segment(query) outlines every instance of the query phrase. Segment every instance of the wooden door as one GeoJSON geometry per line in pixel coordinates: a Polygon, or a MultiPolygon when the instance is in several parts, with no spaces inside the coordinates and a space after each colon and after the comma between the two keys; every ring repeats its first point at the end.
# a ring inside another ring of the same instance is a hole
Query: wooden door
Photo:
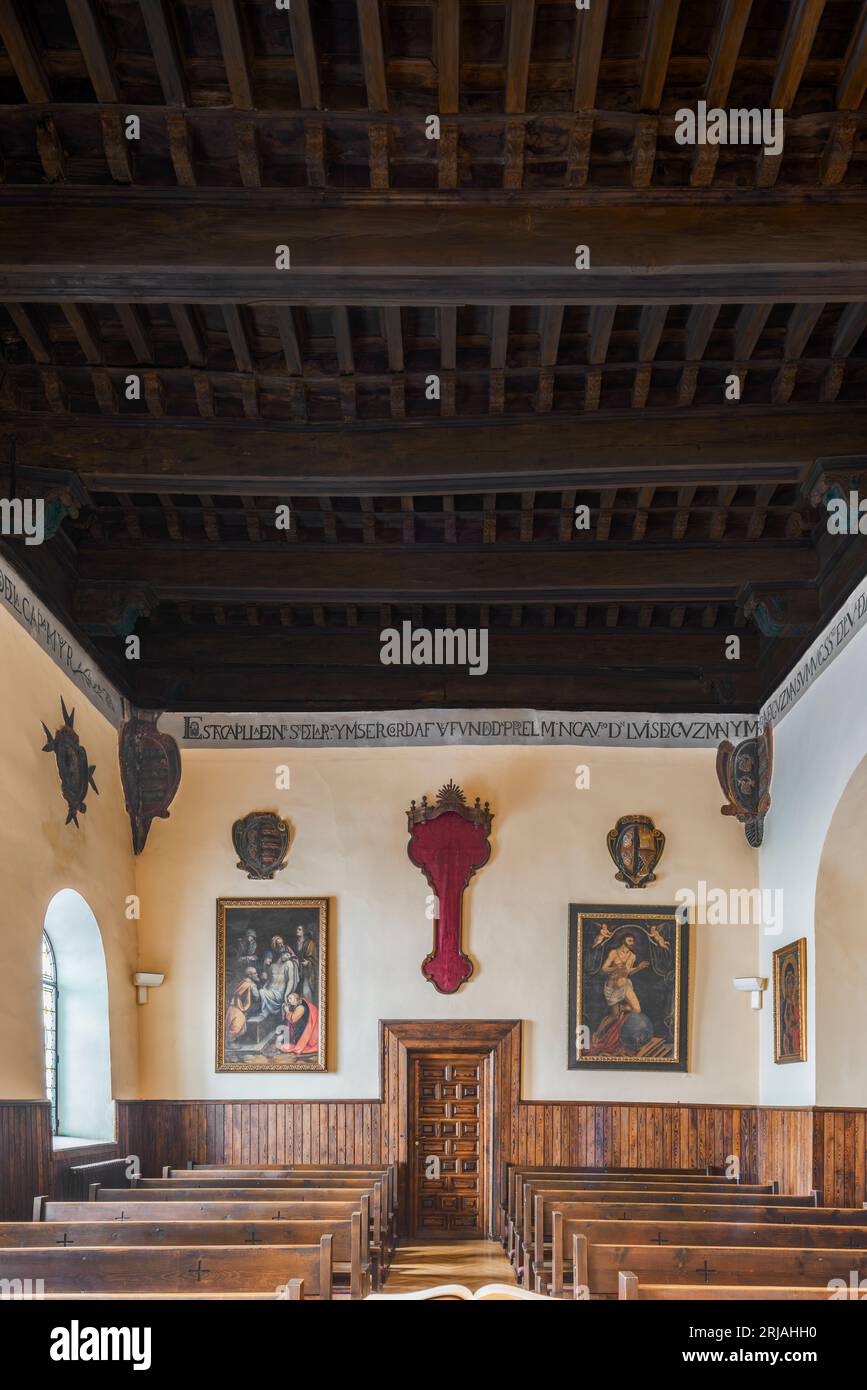
{"type": "Polygon", "coordinates": [[[488,1053],[442,1052],[410,1053],[409,1135],[410,1205],[410,1230],[417,1238],[485,1236],[488,1180],[486,1170],[488,1053]],[[439,1159],[439,1175],[435,1171],[431,1159],[439,1159]]]}

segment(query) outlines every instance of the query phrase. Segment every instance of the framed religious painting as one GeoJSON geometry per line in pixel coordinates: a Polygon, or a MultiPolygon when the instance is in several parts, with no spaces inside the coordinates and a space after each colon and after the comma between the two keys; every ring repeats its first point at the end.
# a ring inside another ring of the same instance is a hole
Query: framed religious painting
{"type": "Polygon", "coordinates": [[[327,1024],[326,983],[327,972],[328,904],[327,898],[222,898],[217,900],[217,1072],[246,1072],[325,1071],[327,1024]]]}
{"type": "Polygon", "coordinates": [[[774,1059],[776,1064],[807,1061],[806,1024],[806,938],[801,938],[773,952],[774,1059]]]}
{"type": "Polygon", "coordinates": [[[681,921],[682,912],[674,907],[633,908],[570,905],[568,967],[569,1069],[688,1071],[689,1003],[689,924],[681,921]]]}

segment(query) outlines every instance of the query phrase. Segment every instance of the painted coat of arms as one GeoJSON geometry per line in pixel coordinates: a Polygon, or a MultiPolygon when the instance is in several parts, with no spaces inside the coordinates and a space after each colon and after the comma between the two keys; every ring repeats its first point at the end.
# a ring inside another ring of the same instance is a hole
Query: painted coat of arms
{"type": "Polygon", "coordinates": [[[235,822],[232,831],[233,842],[238,858],[237,869],[247,872],[248,879],[268,880],[285,867],[289,844],[289,832],[287,824],[275,814],[268,812],[253,812],[235,822]]]}
{"type": "Polygon", "coordinates": [[[654,870],[662,854],[665,844],[665,835],[654,824],[651,818],[645,815],[631,815],[620,818],[613,829],[608,832],[607,841],[609,852],[618,870],[615,879],[625,883],[627,888],[642,888],[656,879],[654,870]]]}
{"type": "Polygon", "coordinates": [[[87,752],[74,728],[75,709],[70,714],[61,696],[63,726],[52,735],[43,721],[42,726],[47,739],[42,751],[54,753],[63,796],[68,808],[66,824],[72,823],[79,829],[78,815],[86,813],[86,798],[89,788],[99,795],[93,776],[96,765],[89,765],[87,752]]]}

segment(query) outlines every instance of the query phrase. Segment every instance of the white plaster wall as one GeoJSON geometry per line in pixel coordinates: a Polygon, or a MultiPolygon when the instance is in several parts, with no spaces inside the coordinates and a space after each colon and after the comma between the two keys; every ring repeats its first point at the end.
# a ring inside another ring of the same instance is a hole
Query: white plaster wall
{"type": "Polygon", "coordinates": [[[571,1072],[567,1070],[567,931],[569,903],[672,904],[677,887],[694,887],[702,876],[711,885],[749,889],[757,885],[757,859],[734,820],[722,818],[712,750],[465,748],[444,749],[185,750],[183,780],[168,821],[155,821],[136,873],[142,904],[139,969],[165,972],[166,982],[140,1011],[143,1097],[370,1097],[378,1095],[378,1018],[521,1018],[527,1021],[523,1095],[537,1099],[581,1098],[744,1103],[756,1102],[758,1023],[747,997],[732,990],[732,978],[756,970],[756,927],[698,927],[693,952],[691,1070],[688,1074],[571,1072]],[[328,1074],[215,1074],[215,900],[220,896],[291,896],[330,895],[333,910],[330,945],[330,1066],[328,1074]],[[489,799],[493,809],[492,856],[465,893],[465,949],[475,964],[475,975],[456,995],[442,996],[421,976],[420,966],[431,945],[432,924],[424,917],[428,883],[407,858],[406,810],[411,799],[434,794],[453,775],[469,797],[489,799]],[[236,869],[230,829],[235,819],[255,809],[274,809],[290,821],[293,839],[287,867],[273,882],[253,883],[236,869]],[[616,883],[605,834],[626,812],[650,813],[668,838],[656,883],[638,892],[616,883]],[[275,792],[275,765],[289,761],[292,790],[275,792]],[[575,789],[577,763],[591,767],[591,790],[575,789]]]}
{"type": "MultiPolygon", "coordinates": [[[[819,1094],[816,1082],[816,1051],[825,1021],[839,1027],[833,996],[819,995],[817,1021],[817,951],[824,949],[821,935],[817,942],[814,924],[817,879],[824,842],[834,812],[851,775],[867,751],[867,628],[858,633],[775,728],[772,804],[759,857],[762,888],[783,888],[785,919],[782,934],[762,937],[760,945],[761,971],[772,982],[772,954],[775,948],[802,936],[806,937],[808,970],[808,1062],[780,1065],[773,1063],[773,1017],[770,988],[761,1017],[760,1101],[769,1105],[843,1104],[829,1075],[819,1094]]],[[[867,950],[867,935],[861,934],[860,950],[867,950]]],[[[834,930],[831,921],[823,924],[822,932],[834,930]]],[[[867,1085],[859,1103],[867,1105],[867,1085]]],[[[867,1008],[862,999],[861,1012],[867,1017],[867,1008]]]]}

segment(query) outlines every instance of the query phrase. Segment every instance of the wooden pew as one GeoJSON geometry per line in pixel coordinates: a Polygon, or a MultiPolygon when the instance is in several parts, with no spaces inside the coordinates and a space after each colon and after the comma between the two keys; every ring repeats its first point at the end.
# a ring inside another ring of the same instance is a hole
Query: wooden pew
{"type": "Polygon", "coordinates": [[[834,1297],[834,1293],[825,1287],[686,1285],[654,1285],[642,1283],[633,1271],[620,1271],[619,1276],[618,1298],[625,1301],[642,1300],[669,1301],[792,1301],[825,1301],[834,1297]]]}
{"type": "Polygon", "coordinates": [[[533,1254],[541,1255],[541,1247],[537,1247],[534,1237],[534,1203],[537,1195],[544,1195],[554,1202],[563,1201],[590,1200],[608,1203],[653,1201],[663,1203],[695,1204],[720,1203],[743,1205],[759,1203],[764,1197],[778,1205],[804,1206],[814,1204],[815,1197],[782,1197],[774,1193],[754,1193],[730,1184],[700,1192],[693,1191],[688,1183],[664,1189],[643,1184],[636,1187],[622,1185],[605,1190],[593,1186],[585,1188],[576,1183],[563,1187],[544,1181],[524,1182],[521,1203],[514,1222],[513,1237],[516,1272],[528,1271],[533,1254]]]}
{"type": "Polygon", "coordinates": [[[555,1298],[571,1297],[573,1236],[584,1235],[590,1244],[622,1245],[662,1245],[668,1247],[705,1245],[742,1247],[753,1246],[832,1249],[867,1248],[867,1224],[859,1226],[710,1221],[583,1220],[567,1216],[562,1209],[548,1209],[545,1219],[550,1219],[552,1233],[550,1262],[542,1262],[534,1257],[534,1289],[555,1298]]]}
{"type": "Polygon", "coordinates": [[[708,1168],[697,1170],[614,1168],[599,1168],[532,1166],[517,1164],[507,1164],[505,1169],[504,1200],[501,1209],[503,1224],[503,1245],[511,1255],[513,1223],[520,1205],[520,1195],[523,1182],[527,1180],[550,1178],[568,1180],[574,1177],[598,1178],[603,1177],[610,1180],[611,1185],[654,1179],[673,1179],[677,1181],[694,1181],[712,1176],[708,1168]]]}
{"type": "Polygon", "coordinates": [[[93,1247],[0,1249],[0,1279],[42,1279],[45,1299],[76,1297],[85,1293],[109,1298],[118,1294],[142,1298],[169,1295],[193,1299],[205,1296],[253,1296],[295,1300],[300,1297],[326,1300],[332,1297],[331,1238],[326,1235],[314,1246],[184,1246],[103,1248],[93,1247]]]}
{"type": "Polygon", "coordinates": [[[346,1220],[236,1220],[214,1219],[108,1220],[0,1222],[0,1252],[5,1248],[61,1247],[220,1246],[254,1245],[307,1246],[318,1245],[324,1235],[330,1236],[332,1243],[332,1269],[335,1291],[348,1293],[351,1299],[361,1299],[369,1291],[370,1269],[366,1239],[363,1244],[362,1216],[360,1211],[353,1211],[346,1220]]]}
{"type": "Polygon", "coordinates": [[[573,1239],[573,1295],[579,1299],[587,1288],[591,1297],[617,1296],[619,1271],[633,1272],[638,1279],[652,1285],[704,1284],[729,1286],[740,1285],[827,1286],[829,1279],[841,1280],[848,1287],[852,1270],[860,1280],[867,1274],[867,1249],[806,1249],[785,1247],[679,1246],[590,1244],[584,1235],[574,1234],[573,1239]]]}
{"type": "Polygon", "coordinates": [[[126,1189],[105,1188],[98,1184],[91,1185],[90,1201],[130,1204],[142,1201],[166,1203],[236,1203],[240,1201],[280,1203],[285,1205],[291,1202],[324,1202],[330,1204],[348,1200],[360,1210],[362,1196],[369,1200],[369,1245],[372,1281],[377,1288],[388,1266],[392,1234],[384,1201],[382,1183],[353,1187],[298,1187],[291,1184],[261,1185],[257,1179],[252,1183],[187,1187],[171,1183],[167,1186],[160,1180],[150,1180],[163,1184],[157,1187],[136,1185],[126,1189]]]}
{"type": "Polygon", "coordinates": [[[374,1220],[381,1215],[381,1233],[374,1238],[382,1243],[384,1259],[391,1254],[396,1243],[396,1215],[390,1200],[390,1180],[386,1175],[369,1178],[358,1176],[339,1176],[330,1172],[319,1177],[312,1174],[283,1176],[268,1174],[264,1177],[232,1174],[225,1177],[202,1175],[184,1170],[180,1176],[155,1178],[138,1177],[131,1179],[130,1188],[137,1190],[185,1190],[200,1189],[204,1192],[230,1188],[237,1191],[260,1188],[274,1188],[299,1190],[344,1191],[348,1194],[367,1191],[374,1193],[372,1207],[374,1220]]]}
{"type": "Polygon", "coordinates": [[[207,1164],[198,1164],[189,1159],[184,1170],[165,1166],[162,1170],[162,1177],[184,1176],[191,1171],[206,1176],[226,1176],[233,1174],[256,1176],[271,1176],[318,1175],[334,1173],[349,1176],[376,1177],[388,1177],[393,1207],[397,1209],[399,1193],[397,1166],[392,1164],[351,1165],[322,1163],[318,1164],[257,1165],[207,1164]]]}
{"type": "Polygon", "coordinates": [[[506,1247],[513,1262],[520,1257],[520,1238],[524,1225],[527,1186],[559,1188],[575,1187],[588,1192],[608,1190],[701,1192],[709,1194],[732,1190],[759,1195],[770,1195],[776,1191],[777,1183],[744,1185],[718,1176],[676,1178],[668,1176],[623,1173],[601,1177],[597,1174],[583,1175],[549,1171],[534,1175],[525,1175],[524,1170],[517,1167],[514,1171],[514,1187],[510,1201],[506,1247]]]}

